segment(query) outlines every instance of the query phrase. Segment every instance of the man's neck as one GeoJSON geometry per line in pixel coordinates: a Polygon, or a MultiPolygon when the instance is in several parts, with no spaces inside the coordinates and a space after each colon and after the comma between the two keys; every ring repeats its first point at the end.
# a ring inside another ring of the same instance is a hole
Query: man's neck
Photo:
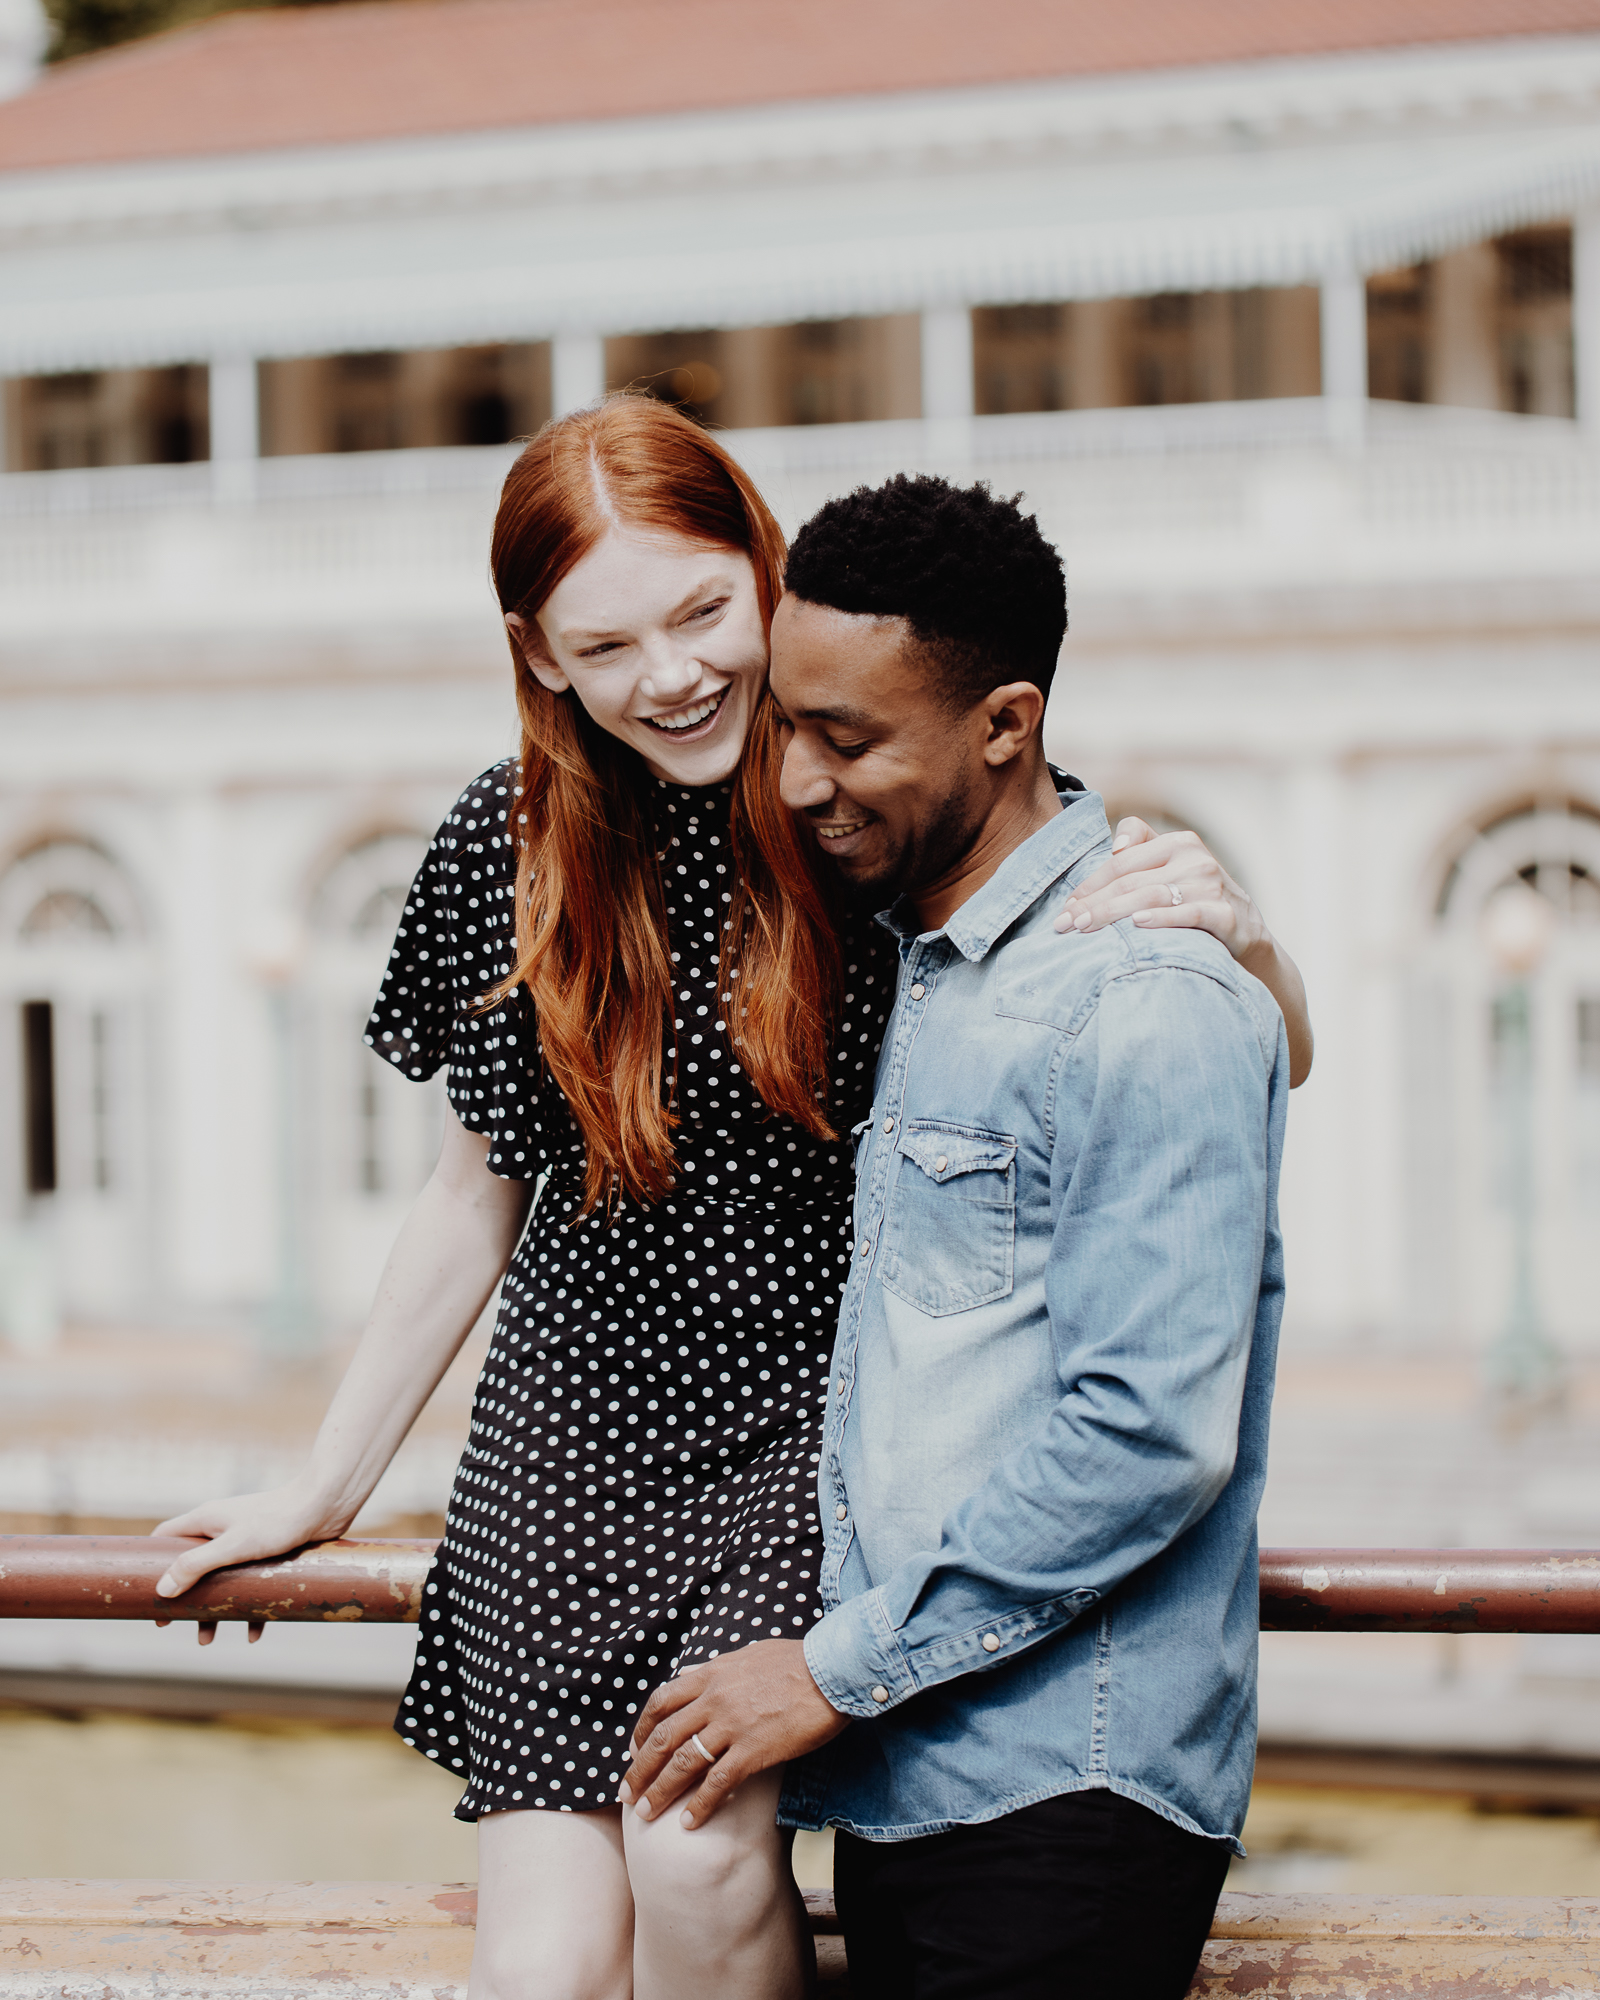
{"type": "Polygon", "coordinates": [[[1015,780],[998,790],[976,839],[962,859],[946,876],[911,896],[923,932],[941,930],[961,906],[991,878],[1013,852],[1063,810],[1042,749],[1029,758],[1027,769],[1016,773],[1015,780]]]}

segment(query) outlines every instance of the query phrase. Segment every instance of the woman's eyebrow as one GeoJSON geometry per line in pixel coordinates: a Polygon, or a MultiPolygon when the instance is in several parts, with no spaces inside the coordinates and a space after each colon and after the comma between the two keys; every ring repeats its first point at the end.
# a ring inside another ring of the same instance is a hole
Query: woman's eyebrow
{"type": "MultiPolygon", "coordinates": [[[[710,579],[701,582],[683,595],[667,614],[668,618],[675,618],[704,598],[716,595],[730,586],[726,583],[710,579]]],[[[570,647],[621,636],[623,628],[586,628],[574,626],[561,629],[560,636],[562,643],[570,647]]]]}

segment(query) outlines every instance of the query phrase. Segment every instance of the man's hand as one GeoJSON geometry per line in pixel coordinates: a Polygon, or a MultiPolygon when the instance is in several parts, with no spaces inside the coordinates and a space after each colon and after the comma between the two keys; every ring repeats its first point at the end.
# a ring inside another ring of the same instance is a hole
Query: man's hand
{"type": "Polygon", "coordinates": [[[676,1800],[683,1799],[682,1822],[689,1829],[704,1824],[746,1778],[785,1763],[829,1741],[849,1722],[824,1699],[810,1675],[800,1641],[764,1640],[692,1669],[653,1691],[632,1737],[634,1760],[623,1782],[621,1800],[647,1819],[656,1818],[676,1800]],[[691,1739],[696,1735],[715,1761],[709,1764],[691,1739]]]}

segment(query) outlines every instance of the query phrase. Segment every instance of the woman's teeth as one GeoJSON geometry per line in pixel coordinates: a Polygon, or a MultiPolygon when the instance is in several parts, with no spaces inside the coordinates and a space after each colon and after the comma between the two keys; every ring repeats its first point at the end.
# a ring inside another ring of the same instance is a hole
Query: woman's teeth
{"type": "Polygon", "coordinates": [[[710,717],[718,708],[726,693],[725,689],[693,707],[665,716],[647,718],[653,727],[669,732],[681,731],[695,727],[710,717]]]}

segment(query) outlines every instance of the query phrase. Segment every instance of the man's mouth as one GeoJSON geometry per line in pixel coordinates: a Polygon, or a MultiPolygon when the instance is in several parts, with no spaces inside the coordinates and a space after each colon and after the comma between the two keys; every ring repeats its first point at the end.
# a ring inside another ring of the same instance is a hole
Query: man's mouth
{"type": "Polygon", "coordinates": [[[842,841],[863,829],[869,822],[866,818],[846,821],[814,822],[814,828],[819,838],[825,841],[842,841]]]}
{"type": "Polygon", "coordinates": [[[688,707],[664,714],[643,718],[651,727],[663,733],[680,737],[690,735],[707,726],[714,720],[726,698],[728,690],[726,686],[714,694],[688,707]]]}

